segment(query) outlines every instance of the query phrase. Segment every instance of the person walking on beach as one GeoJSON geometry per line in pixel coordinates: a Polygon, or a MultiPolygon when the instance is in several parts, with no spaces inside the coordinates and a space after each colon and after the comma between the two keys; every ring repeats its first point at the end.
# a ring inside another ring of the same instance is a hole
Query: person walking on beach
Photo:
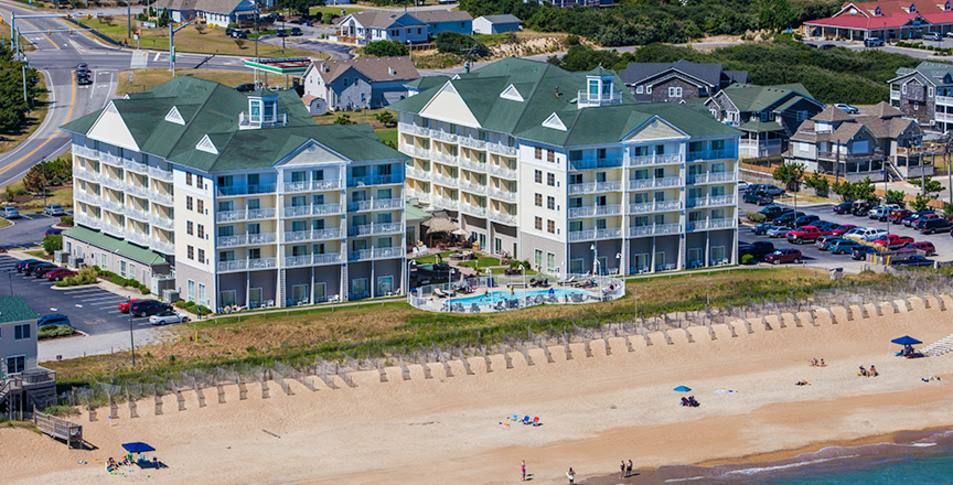
{"type": "Polygon", "coordinates": [[[570,467],[566,475],[567,476],[569,485],[574,485],[575,483],[575,473],[572,467],[570,467]]]}
{"type": "Polygon", "coordinates": [[[625,478],[625,474],[626,466],[625,460],[621,460],[620,467],[620,479],[621,479],[625,478]]]}
{"type": "Polygon", "coordinates": [[[626,472],[625,476],[628,477],[632,475],[633,465],[633,463],[631,459],[629,459],[626,468],[626,472]]]}
{"type": "Polygon", "coordinates": [[[526,479],[526,465],[525,460],[521,460],[521,481],[525,481],[526,479]]]}

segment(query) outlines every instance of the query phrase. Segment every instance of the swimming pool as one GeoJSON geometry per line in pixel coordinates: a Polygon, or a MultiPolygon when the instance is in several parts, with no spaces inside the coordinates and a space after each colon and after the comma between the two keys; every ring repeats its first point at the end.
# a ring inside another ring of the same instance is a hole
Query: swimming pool
{"type": "Polygon", "coordinates": [[[455,297],[448,300],[451,305],[458,304],[468,307],[474,304],[482,306],[487,305],[492,306],[504,301],[518,299],[516,300],[524,301],[528,298],[535,300],[538,297],[546,298],[552,295],[561,303],[577,295],[584,299],[594,294],[586,290],[571,288],[549,288],[547,289],[516,290],[511,293],[509,290],[496,290],[464,297],[455,297]]]}

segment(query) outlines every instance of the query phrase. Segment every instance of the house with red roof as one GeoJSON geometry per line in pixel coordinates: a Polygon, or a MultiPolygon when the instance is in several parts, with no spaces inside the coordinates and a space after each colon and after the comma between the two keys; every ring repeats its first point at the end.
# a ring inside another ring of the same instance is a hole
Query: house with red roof
{"type": "Polygon", "coordinates": [[[953,0],[877,0],[864,2],[847,2],[837,13],[830,17],[804,22],[807,37],[831,40],[842,40],[861,41],[873,37],[889,40],[916,38],[927,32],[936,32],[942,34],[953,31],[953,0]]]}

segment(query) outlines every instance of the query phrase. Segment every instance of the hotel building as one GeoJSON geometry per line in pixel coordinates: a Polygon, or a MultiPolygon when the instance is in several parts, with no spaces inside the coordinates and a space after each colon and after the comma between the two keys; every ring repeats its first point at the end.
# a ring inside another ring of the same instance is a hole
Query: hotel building
{"type": "Polygon", "coordinates": [[[249,308],[295,305],[376,297],[400,293],[405,285],[404,156],[380,143],[368,126],[316,126],[298,96],[292,91],[262,91],[243,93],[219,84],[190,77],[180,77],[153,90],[113,100],[104,109],[70,122],[63,128],[72,134],[75,227],[65,232],[64,247],[74,265],[95,265],[141,282],[162,296],[175,291],[179,297],[217,310],[234,305],[249,308]]]}
{"type": "Polygon", "coordinates": [[[399,112],[398,149],[408,157],[405,168],[407,196],[454,214],[476,244],[493,254],[514,256],[551,275],[641,273],[735,263],[737,239],[737,189],[739,131],[715,120],[703,107],[674,103],[638,104],[615,73],[601,69],[580,73],[569,72],[549,64],[512,57],[451,78],[391,106],[399,112]]]}

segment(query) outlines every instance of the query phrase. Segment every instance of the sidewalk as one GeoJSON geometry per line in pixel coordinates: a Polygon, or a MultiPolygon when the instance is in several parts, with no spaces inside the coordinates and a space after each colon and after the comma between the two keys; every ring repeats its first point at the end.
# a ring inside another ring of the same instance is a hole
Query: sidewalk
{"type": "MultiPolygon", "coordinates": [[[[77,336],[38,342],[38,362],[43,362],[83,357],[91,355],[98,355],[107,354],[129,350],[130,342],[129,332],[118,332],[91,336],[77,336]]],[[[160,341],[167,333],[157,328],[140,328],[133,331],[136,348],[144,345],[160,341]]]]}

